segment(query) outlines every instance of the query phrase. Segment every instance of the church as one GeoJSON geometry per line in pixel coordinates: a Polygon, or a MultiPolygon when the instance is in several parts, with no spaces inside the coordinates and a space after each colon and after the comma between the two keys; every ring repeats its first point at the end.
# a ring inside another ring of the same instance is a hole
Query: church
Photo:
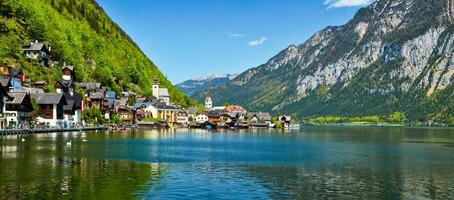
{"type": "Polygon", "coordinates": [[[213,105],[211,97],[211,82],[208,82],[208,89],[206,94],[205,103],[205,107],[208,111],[209,110],[213,108],[213,105]]]}
{"type": "Polygon", "coordinates": [[[160,102],[165,103],[165,105],[170,105],[170,98],[169,93],[167,88],[160,88],[159,85],[159,81],[156,77],[155,79],[154,77],[152,90],[153,96],[153,97],[157,99],[160,102]]]}

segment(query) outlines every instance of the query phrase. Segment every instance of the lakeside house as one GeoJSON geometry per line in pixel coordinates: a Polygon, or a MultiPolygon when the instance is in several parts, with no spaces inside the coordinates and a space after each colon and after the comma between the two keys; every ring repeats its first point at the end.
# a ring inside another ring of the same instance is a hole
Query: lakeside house
{"type": "Polygon", "coordinates": [[[145,118],[157,118],[158,113],[156,108],[155,108],[153,103],[149,102],[137,102],[134,104],[134,108],[137,110],[136,114],[136,118],[140,121],[145,118]]]}
{"type": "Polygon", "coordinates": [[[255,127],[269,127],[271,124],[272,118],[270,114],[266,112],[253,112],[247,114],[248,121],[250,126],[255,127]]]}
{"type": "Polygon", "coordinates": [[[206,114],[204,115],[208,116],[208,122],[214,125],[216,125],[220,122],[221,114],[219,111],[211,110],[204,113],[206,114]]]}
{"type": "Polygon", "coordinates": [[[189,125],[189,115],[183,110],[179,110],[177,113],[177,124],[181,126],[186,127],[189,125]]]}
{"type": "Polygon", "coordinates": [[[76,94],[72,95],[68,93],[67,92],[64,96],[66,100],[67,104],[63,106],[64,110],[64,119],[65,125],[66,127],[70,127],[81,126],[82,124],[82,97],[80,94],[76,94]]]}
{"type": "Polygon", "coordinates": [[[291,120],[291,116],[281,115],[283,116],[278,116],[278,120],[282,125],[283,123],[284,128],[289,128],[290,126],[291,120]]]}
{"type": "Polygon", "coordinates": [[[112,115],[115,111],[115,109],[116,93],[115,91],[107,91],[103,100],[103,108],[102,112],[104,113],[104,118],[108,120],[111,119],[112,115]]]}
{"type": "Polygon", "coordinates": [[[178,124],[177,123],[177,112],[180,110],[176,107],[171,105],[157,105],[156,107],[157,113],[157,117],[167,124],[172,125],[178,124]]]}
{"type": "Polygon", "coordinates": [[[121,106],[119,107],[118,107],[116,112],[120,117],[124,124],[129,125],[134,125],[136,120],[135,115],[135,109],[131,106],[121,106]]]}
{"type": "Polygon", "coordinates": [[[66,99],[62,93],[37,93],[35,94],[31,94],[31,97],[34,98],[39,107],[38,117],[36,120],[40,123],[51,126],[64,126],[64,107],[67,103],[66,99]]]}
{"type": "Polygon", "coordinates": [[[3,112],[6,119],[6,126],[8,127],[12,127],[16,128],[28,126],[30,121],[31,121],[31,116],[30,114],[33,110],[31,103],[31,99],[29,94],[22,92],[17,93],[15,92],[11,92],[7,94],[10,98],[5,102],[4,112],[3,112]]]}
{"type": "Polygon", "coordinates": [[[207,122],[208,122],[209,117],[205,114],[204,113],[200,113],[202,114],[197,115],[195,119],[195,122],[199,124],[203,124],[207,122]]]}
{"type": "Polygon", "coordinates": [[[0,78],[0,129],[3,129],[6,125],[6,120],[4,116],[4,110],[5,110],[4,106],[6,102],[10,98],[12,98],[8,95],[8,91],[10,86],[10,82],[8,78],[0,78]]]}

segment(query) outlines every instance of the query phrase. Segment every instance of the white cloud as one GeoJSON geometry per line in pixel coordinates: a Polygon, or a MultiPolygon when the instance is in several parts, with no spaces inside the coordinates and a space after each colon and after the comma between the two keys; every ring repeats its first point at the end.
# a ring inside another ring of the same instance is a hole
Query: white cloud
{"type": "Polygon", "coordinates": [[[370,1],[372,0],[325,0],[324,5],[328,6],[328,8],[336,8],[345,7],[362,6],[367,5],[372,2],[370,1]]]}
{"type": "Polygon", "coordinates": [[[260,39],[256,39],[249,42],[248,44],[251,46],[257,46],[262,44],[268,39],[265,37],[261,37],[260,39]]]}
{"type": "Polygon", "coordinates": [[[241,38],[246,36],[246,34],[238,33],[232,33],[228,31],[225,32],[229,38],[241,38]]]}

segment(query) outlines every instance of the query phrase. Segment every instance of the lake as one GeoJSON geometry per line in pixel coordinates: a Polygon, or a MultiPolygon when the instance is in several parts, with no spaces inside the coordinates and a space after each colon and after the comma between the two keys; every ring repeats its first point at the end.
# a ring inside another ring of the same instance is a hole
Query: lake
{"type": "Polygon", "coordinates": [[[149,130],[130,132],[82,132],[41,134],[24,136],[25,141],[19,136],[0,136],[0,199],[315,199],[454,199],[454,129],[404,128],[359,128],[311,127],[293,131],[279,131],[263,129],[234,131],[216,131],[178,129],[160,130],[149,130]]]}

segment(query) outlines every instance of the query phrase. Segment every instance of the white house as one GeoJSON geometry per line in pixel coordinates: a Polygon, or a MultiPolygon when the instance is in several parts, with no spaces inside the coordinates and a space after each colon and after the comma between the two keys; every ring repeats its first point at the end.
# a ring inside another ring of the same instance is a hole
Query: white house
{"type": "Polygon", "coordinates": [[[39,114],[38,112],[39,117],[37,117],[37,121],[46,125],[55,127],[60,126],[64,126],[65,122],[64,117],[64,105],[67,105],[66,99],[63,94],[59,93],[38,93],[34,94],[31,94],[31,96],[39,106],[39,114]]]}
{"type": "Polygon", "coordinates": [[[5,117],[6,117],[6,124],[10,127],[22,127],[26,125],[28,125],[28,123],[31,117],[30,112],[34,111],[33,110],[31,103],[30,95],[26,93],[20,92],[18,93],[14,92],[12,93],[8,93],[8,94],[11,98],[6,101],[3,108],[5,117]]]}
{"type": "Polygon", "coordinates": [[[198,115],[197,115],[195,119],[196,123],[197,123],[201,124],[207,122],[209,118],[208,117],[208,116],[204,114],[200,114],[198,115]]]}
{"type": "Polygon", "coordinates": [[[178,110],[177,117],[177,124],[181,125],[186,126],[189,124],[189,117],[187,113],[185,111],[181,110],[179,112],[178,110]]]}

